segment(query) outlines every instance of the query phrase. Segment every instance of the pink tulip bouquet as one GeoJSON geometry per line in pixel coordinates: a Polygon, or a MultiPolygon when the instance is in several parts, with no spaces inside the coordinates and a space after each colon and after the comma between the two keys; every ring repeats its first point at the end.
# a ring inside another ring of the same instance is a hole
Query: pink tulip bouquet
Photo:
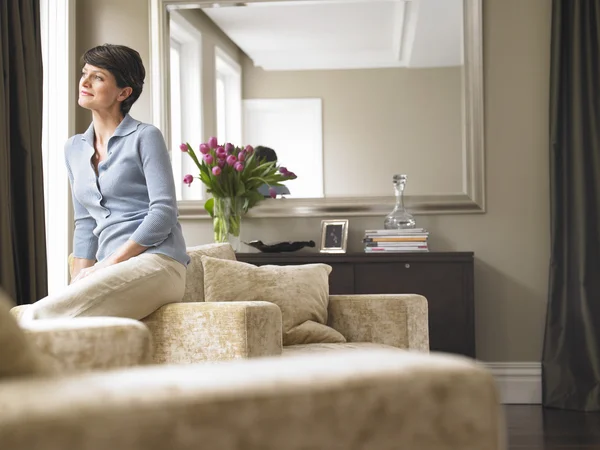
{"type": "Polygon", "coordinates": [[[213,196],[205,202],[204,207],[213,219],[213,224],[216,242],[226,242],[228,233],[239,238],[241,216],[265,197],[257,190],[263,185],[268,185],[270,197],[276,198],[274,186],[282,186],[282,182],[295,179],[296,175],[284,167],[280,167],[274,162],[268,162],[256,157],[253,146],[237,147],[230,143],[219,145],[216,137],[211,137],[207,143],[202,143],[199,148],[200,159],[188,142],[180,145],[180,149],[191,157],[199,171],[199,178],[190,174],[186,175],[183,180],[189,187],[195,178],[199,179],[205,184],[208,193],[213,196]]]}

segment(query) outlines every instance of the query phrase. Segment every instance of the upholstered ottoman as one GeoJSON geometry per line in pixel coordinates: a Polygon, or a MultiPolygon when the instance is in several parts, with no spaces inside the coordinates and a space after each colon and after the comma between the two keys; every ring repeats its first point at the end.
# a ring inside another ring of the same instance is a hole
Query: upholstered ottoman
{"type": "Polygon", "coordinates": [[[0,380],[0,440],[3,448],[14,450],[56,450],[75,449],[98,450],[190,450],[199,448],[225,450],[499,450],[505,449],[502,411],[491,375],[467,359],[413,352],[356,349],[325,354],[308,354],[287,358],[276,357],[203,364],[133,368],[102,374],[81,374],[64,377],[0,380]]]}

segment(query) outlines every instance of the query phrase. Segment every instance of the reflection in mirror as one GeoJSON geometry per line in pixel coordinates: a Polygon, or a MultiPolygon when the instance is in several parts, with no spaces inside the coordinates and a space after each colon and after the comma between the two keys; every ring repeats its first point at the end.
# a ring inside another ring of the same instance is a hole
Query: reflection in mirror
{"type": "MultiPolygon", "coordinates": [[[[293,170],[299,178],[288,183],[290,200],[312,199],[301,204],[342,203],[346,208],[356,201],[393,204],[392,176],[397,173],[408,174],[407,199],[423,203],[441,201],[442,196],[474,212],[483,210],[483,174],[476,173],[483,158],[473,158],[483,130],[472,129],[483,118],[472,116],[481,80],[470,78],[474,83],[469,92],[464,87],[469,78],[467,49],[481,45],[465,42],[465,13],[462,0],[319,0],[195,3],[172,0],[156,0],[169,24],[170,56],[179,50],[179,69],[170,60],[170,118],[160,124],[170,124],[165,134],[170,136],[174,150],[182,140],[196,145],[214,135],[222,142],[268,146],[276,151],[279,163],[293,170]]],[[[176,180],[194,170],[189,161],[172,151],[176,180]]],[[[197,184],[196,191],[180,187],[181,200],[201,199],[204,194],[197,184]]],[[[477,76],[480,67],[470,68],[477,76]]],[[[469,59],[478,64],[476,54],[469,59]]]]}

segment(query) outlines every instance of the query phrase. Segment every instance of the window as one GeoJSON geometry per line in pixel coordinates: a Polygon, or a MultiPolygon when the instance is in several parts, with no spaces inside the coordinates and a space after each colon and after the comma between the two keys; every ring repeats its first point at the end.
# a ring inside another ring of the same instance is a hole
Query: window
{"type": "Polygon", "coordinates": [[[183,178],[182,163],[182,155],[177,150],[182,142],[184,142],[184,136],[181,118],[182,114],[181,93],[181,44],[177,41],[171,38],[170,53],[170,84],[171,134],[171,139],[172,165],[174,174],[177,174],[175,181],[176,194],[178,199],[182,199],[182,184],[181,179],[183,178]]]}
{"type": "Polygon", "coordinates": [[[298,178],[285,184],[292,194],[285,196],[292,198],[319,198],[324,196],[322,113],[322,104],[321,99],[306,99],[258,99],[244,100],[244,140],[251,145],[256,146],[260,145],[272,148],[277,154],[278,164],[287,168],[296,174],[298,178]]]}
{"type": "Polygon", "coordinates": [[[227,140],[227,126],[226,128],[227,120],[226,114],[227,110],[226,103],[225,77],[217,73],[216,82],[216,105],[217,127],[217,138],[219,143],[225,143],[227,140]]]}
{"type": "Polygon", "coordinates": [[[217,138],[220,143],[230,142],[235,145],[243,145],[242,138],[242,120],[241,77],[241,67],[219,47],[215,47],[216,108],[217,128],[217,138]]]}
{"type": "Polygon", "coordinates": [[[70,199],[68,177],[64,160],[64,145],[70,136],[74,134],[74,122],[76,101],[74,88],[78,81],[75,76],[78,69],[74,66],[75,44],[74,34],[75,12],[75,0],[40,0],[40,16],[43,66],[43,117],[42,142],[44,185],[45,217],[48,270],[48,290],[50,295],[61,290],[68,284],[68,261],[70,228],[69,215],[70,199]]]}
{"type": "Polygon", "coordinates": [[[183,183],[183,177],[187,174],[198,176],[198,170],[191,159],[182,153],[179,148],[181,143],[186,142],[193,146],[198,146],[202,138],[202,131],[201,54],[201,33],[174,10],[170,15],[170,100],[171,116],[170,133],[171,137],[169,142],[177,196],[177,200],[199,200],[205,198],[203,185],[197,180],[189,187],[183,183]]]}

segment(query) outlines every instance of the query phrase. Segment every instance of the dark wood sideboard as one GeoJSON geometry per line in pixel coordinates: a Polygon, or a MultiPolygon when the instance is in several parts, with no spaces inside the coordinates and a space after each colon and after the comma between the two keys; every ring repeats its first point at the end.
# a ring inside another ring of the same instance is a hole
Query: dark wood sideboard
{"type": "Polygon", "coordinates": [[[257,265],[292,265],[314,263],[323,263],[331,265],[333,269],[330,278],[330,294],[369,294],[414,293],[425,296],[428,300],[429,314],[430,350],[452,353],[475,357],[474,313],[474,285],[473,252],[439,252],[384,254],[351,253],[341,254],[324,254],[312,252],[299,252],[297,253],[237,253],[237,260],[257,265]]]}

